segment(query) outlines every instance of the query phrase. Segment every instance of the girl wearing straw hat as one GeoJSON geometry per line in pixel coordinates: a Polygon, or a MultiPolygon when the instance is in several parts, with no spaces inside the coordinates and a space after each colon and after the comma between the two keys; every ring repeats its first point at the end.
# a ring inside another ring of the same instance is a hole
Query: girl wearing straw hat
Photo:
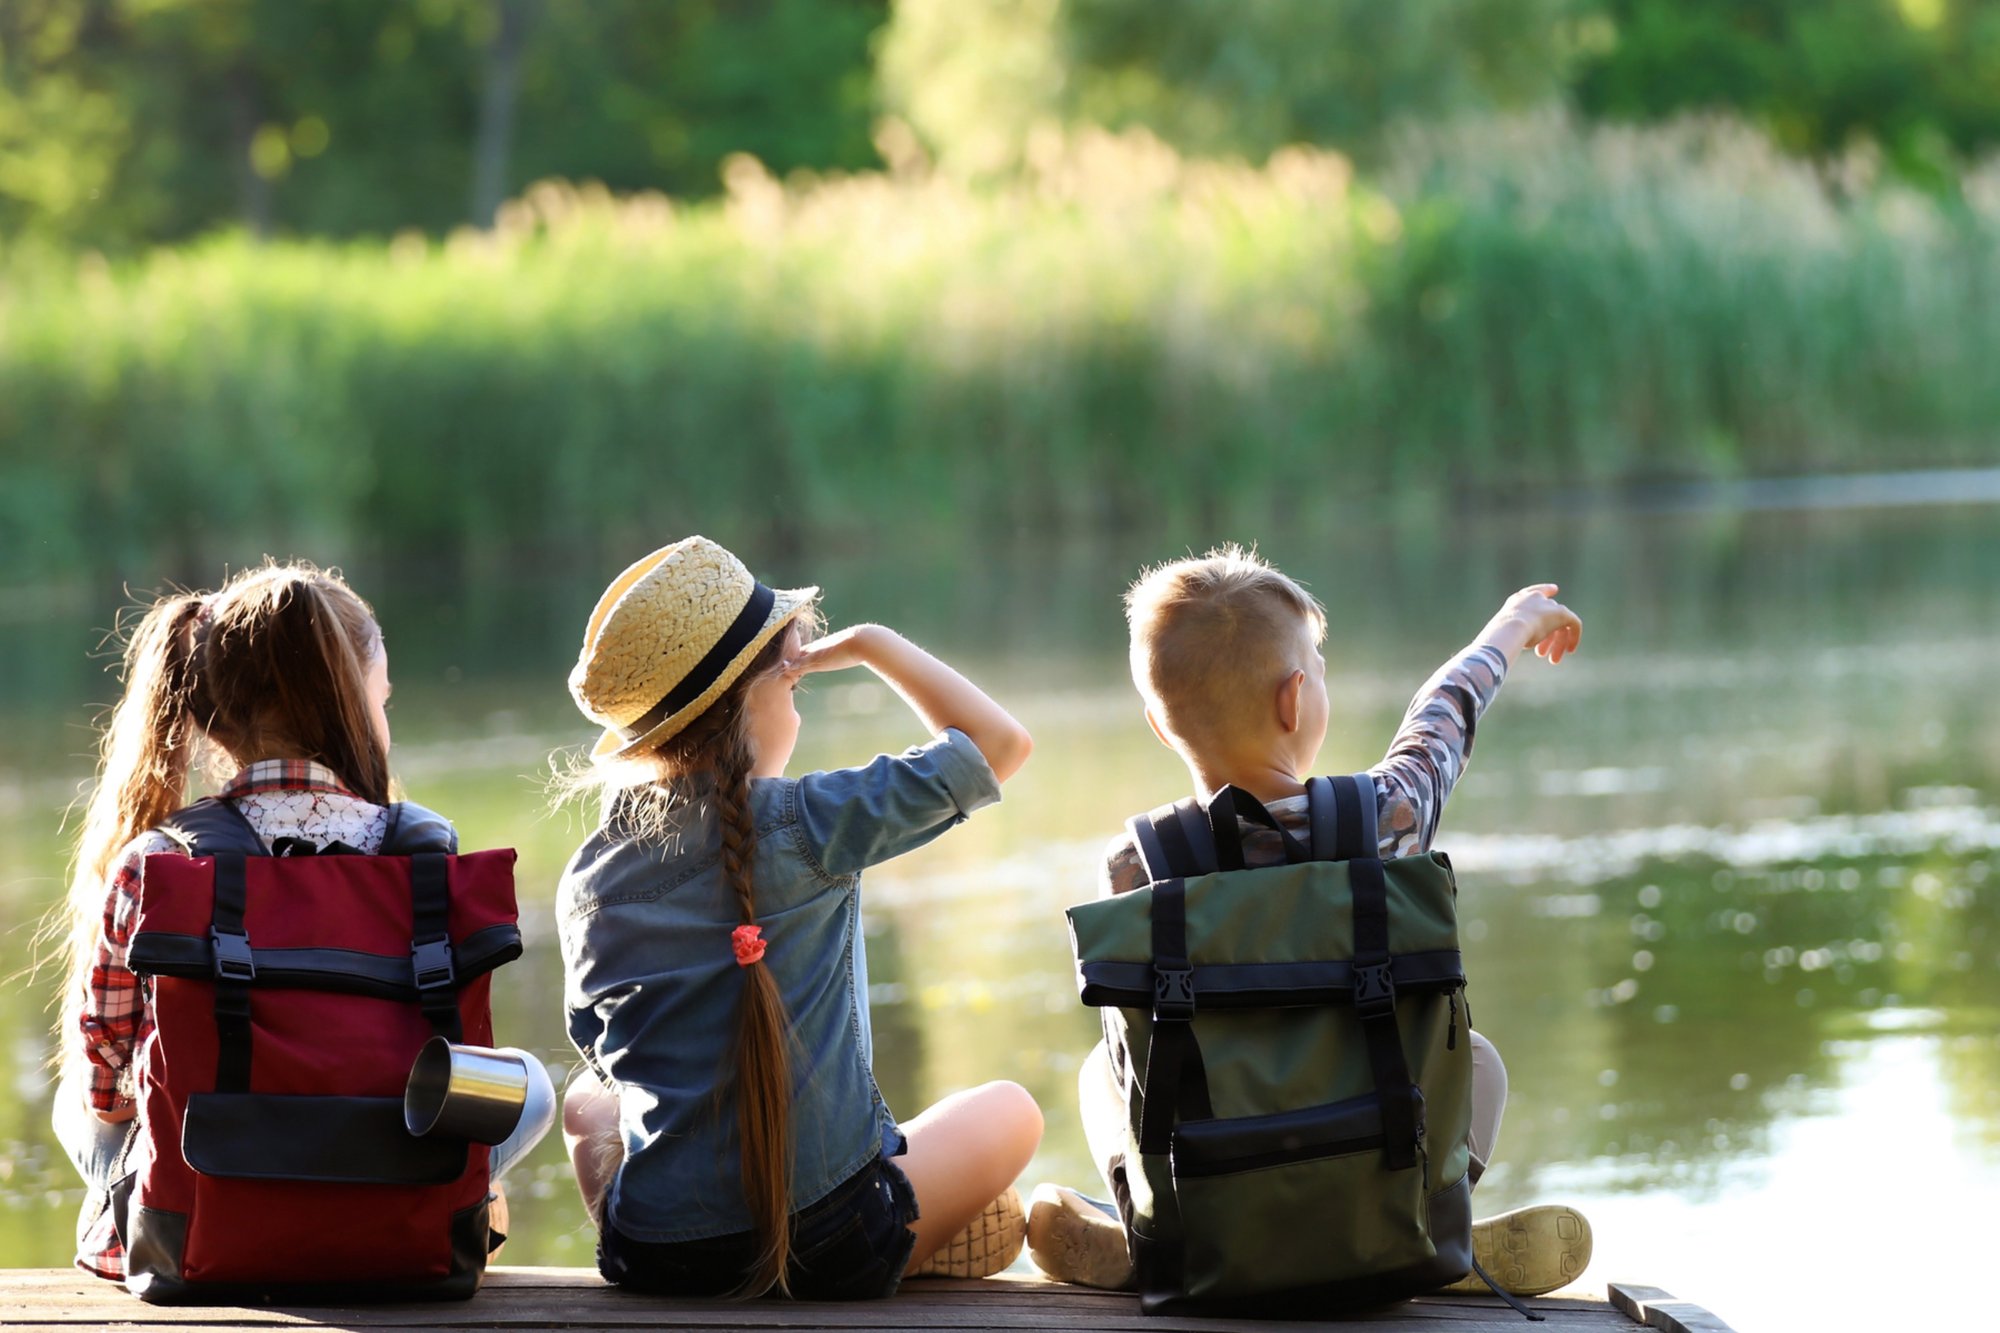
{"type": "Polygon", "coordinates": [[[693,536],[649,555],[618,575],[593,609],[569,688],[584,713],[604,730],[583,781],[604,794],[602,823],[565,868],[557,900],[569,1031],[586,1064],[565,1096],[564,1127],[581,1190],[600,1229],[599,1268],[610,1282],[664,1294],[860,1299],[888,1296],[909,1272],[983,1276],[1012,1262],[1024,1229],[1012,1184],[1040,1141],[1042,1116],[1023,1088],[1000,1081],[955,1094],[899,1126],[872,1079],[866,971],[858,917],[859,872],[927,842],[999,796],[999,786],[1026,761],[1032,741],[1017,721],[957,672],[886,628],[867,624],[811,639],[817,589],[771,590],[719,544],[693,536]],[[785,778],[800,724],[791,694],[805,674],[869,667],[910,705],[934,740],[856,768],[785,778]]]}

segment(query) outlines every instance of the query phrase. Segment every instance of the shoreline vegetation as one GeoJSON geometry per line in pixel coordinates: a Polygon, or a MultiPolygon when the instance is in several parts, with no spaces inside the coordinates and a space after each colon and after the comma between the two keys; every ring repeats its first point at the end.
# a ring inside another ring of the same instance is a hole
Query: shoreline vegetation
{"type": "Polygon", "coordinates": [[[892,524],[913,536],[1302,520],[1558,491],[2000,463],[2000,163],[1973,170],[1949,199],[1894,185],[1862,155],[1815,167],[1727,120],[1586,128],[1553,114],[1405,132],[1367,180],[1335,152],[1289,148],[1259,167],[1184,157],[1140,132],[1039,135],[1019,176],[975,186],[946,177],[888,141],[886,172],[776,180],[751,158],[730,160],[721,198],[692,204],[544,183],[503,208],[495,229],[432,240],[255,242],[232,234],[123,261],[18,250],[0,257],[0,556],[12,580],[200,556],[215,532],[279,545],[377,543],[474,559],[567,537],[726,528],[778,545],[852,541],[892,524]]]}

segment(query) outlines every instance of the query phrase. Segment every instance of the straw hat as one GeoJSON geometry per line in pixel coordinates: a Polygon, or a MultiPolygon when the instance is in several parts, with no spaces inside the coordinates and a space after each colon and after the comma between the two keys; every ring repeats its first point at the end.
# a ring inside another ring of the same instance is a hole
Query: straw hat
{"type": "Polygon", "coordinates": [[[650,554],[621,573],[601,596],[589,619],[582,651],[567,683],[583,714],[606,729],[593,750],[594,759],[624,758],[664,742],[701,714],[738,678],[763,647],[818,596],[818,587],[777,591],[760,584],[736,556],[704,537],[692,536],[650,554]]]}

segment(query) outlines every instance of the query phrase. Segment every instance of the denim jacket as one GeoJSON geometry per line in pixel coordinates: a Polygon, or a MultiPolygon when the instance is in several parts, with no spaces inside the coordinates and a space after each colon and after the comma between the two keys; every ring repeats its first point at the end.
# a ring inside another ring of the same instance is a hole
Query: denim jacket
{"type": "MultiPolygon", "coordinates": [[[[730,942],[741,915],[722,875],[718,824],[709,801],[682,806],[680,825],[663,838],[637,839],[614,799],[599,830],[575,853],[562,877],[557,902],[569,1034],[583,1056],[617,1092],[625,1157],[610,1207],[620,1232],[638,1241],[673,1242],[748,1231],[752,1224],[742,1197],[735,1104],[717,1096],[735,1041],[743,982],[730,942]]],[[[865,868],[922,845],[1000,795],[992,769],[968,736],[951,729],[928,744],[854,768],[751,782],[751,809],[758,835],[753,870],[758,918],[793,1034],[794,1211],[810,1204],[902,1141],[874,1080],[865,955],[859,921],[859,874],[865,868]]]]}

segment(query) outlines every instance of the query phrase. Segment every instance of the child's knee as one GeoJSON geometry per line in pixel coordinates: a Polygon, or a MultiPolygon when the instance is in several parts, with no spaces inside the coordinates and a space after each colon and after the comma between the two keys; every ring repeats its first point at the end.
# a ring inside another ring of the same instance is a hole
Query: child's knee
{"type": "Polygon", "coordinates": [[[1017,1151],[1023,1165],[1039,1144],[1044,1128],[1043,1115],[1033,1096],[1022,1086],[1011,1081],[1001,1080],[985,1084],[978,1093],[983,1117],[999,1131],[995,1137],[1017,1151]]]}
{"type": "Polygon", "coordinates": [[[1498,1051],[1483,1034],[1475,1031],[1469,1033],[1474,1085],[1503,1102],[1507,1096],[1508,1076],[1505,1065],[1498,1051]]]}

